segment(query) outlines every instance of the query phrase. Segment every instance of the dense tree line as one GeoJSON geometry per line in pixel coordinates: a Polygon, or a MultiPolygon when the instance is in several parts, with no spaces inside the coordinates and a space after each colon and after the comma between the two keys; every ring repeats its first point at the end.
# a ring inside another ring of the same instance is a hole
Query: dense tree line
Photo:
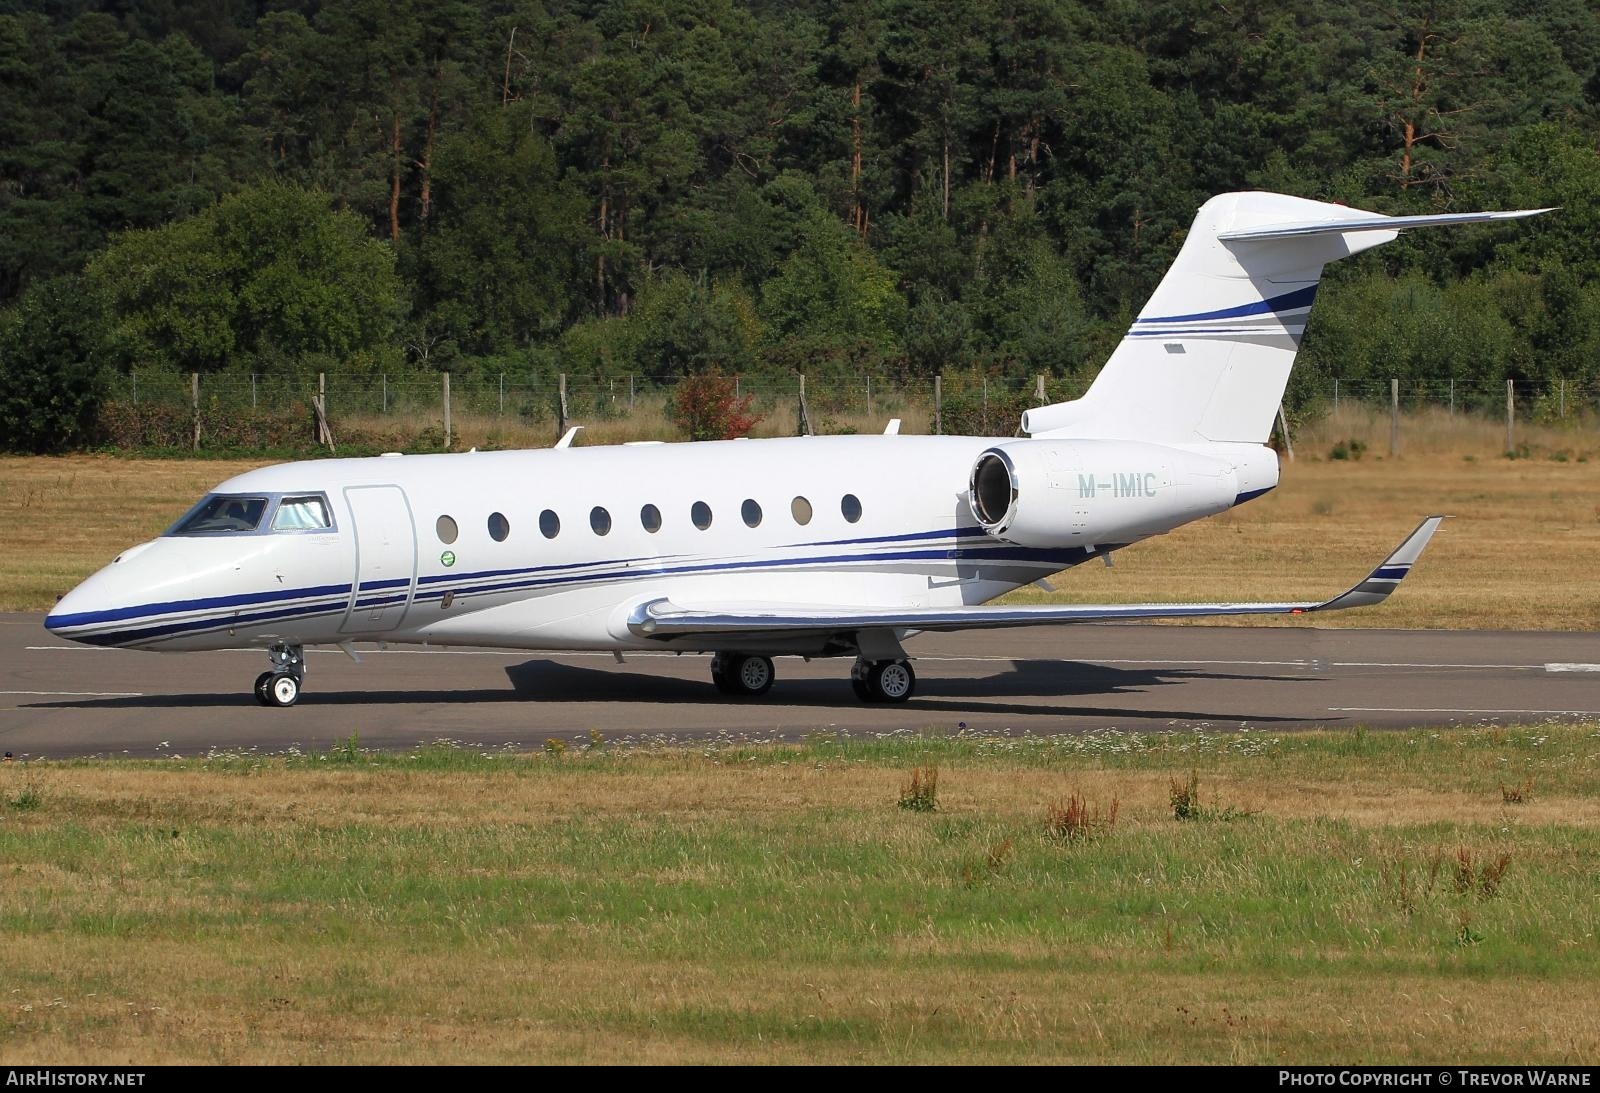
{"type": "Polygon", "coordinates": [[[1531,225],[1418,235],[1333,273],[1313,322],[1301,378],[1600,380],[1600,16],[1592,0],[1343,0],[1312,6],[1249,0],[754,0],[220,0],[0,2],[0,403],[12,447],[70,442],[107,371],[481,370],[670,378],[694,371],[1081,373],[1099,364],[1174,254],[1196,206],[1216,191],[1264,187],[1393,213],[1560,204],[1562,213],[1531,225]]]}

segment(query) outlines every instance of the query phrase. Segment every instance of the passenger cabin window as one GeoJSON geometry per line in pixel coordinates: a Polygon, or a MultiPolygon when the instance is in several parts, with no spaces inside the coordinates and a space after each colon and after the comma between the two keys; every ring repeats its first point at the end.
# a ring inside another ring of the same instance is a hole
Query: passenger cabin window
{"type": "Polygon", "coordinates": [[[239,533],[256,531],[263,518],[268,503],[266,497],[250,497],[215,495],[206,498],[168,533],[177,536],[239,533]]]}
{"type": "Polygon", "coordinates": [[[804,496],[796,496],[791,503],[791,513],[796,523],[803,526],[809,524],[813,516],[813,509],[811,503],[804,496]]]}
{"type": "Polygon", "coordinates": [[[642,507],[640,514],[641,524],[646,531],[653,534],[659,531],[662,525],[662,519],[659,509],[652,504],[647,504],[642,507]]]}
{"type": "Polygon", "coordinates": [[[503,542],[508,538],[510,530],[509,520],[500,512],[494,512],[488,518],[487,525],[490,536],[497,542],[503,542]]]}
{"type": "Polygon", "coordinates": [[[272,521],[272,530],[285,531],[325,530],[331,527],[327,504],[321,496],[286,496],[280,502],[272,521]]]}
{"type": "Polygon", "coordinates": [[[712,511],[707,503],[696,501],[691,509],[691,520],[699,530],[707,530],[711,525],[713,516],[712,511]]]}
{"type": "Polygon", "coordinates": [[[544,510],[539,516],[539,525],[541,533],[548,539],[554,539],[560,532],[560,518],[551,510],[544,510]]]}
{"type": "Polygon", "coordinates": [[[746,499],[743,503],[741,511],[742,518],[747,525],[752,528],[758,527],[762,520],[762,511],[759,503],[752,499],[746,499]]]}
{"type": "Polygon", "coordinates": [[[440,542],[447,545],[455,542],[458,536],[458,526],[455,520],[449,515],[440,515],[436,522],[436,535],[440,542]]]}
{"type": "Polygon", "coordinates": [[[611,517],[605,508],[597,506],[591,510],[590,519],[592,530],[599,536],[606,536],[611,529],[612,523],[611,517]]]}
{"type": "Polygon", "coordinates": [[[854,494],[845,494],[841,502],[841,511],[845,519],[852,524],[859,521],[862,515],[862,506],[860,501],[854,494]]]}

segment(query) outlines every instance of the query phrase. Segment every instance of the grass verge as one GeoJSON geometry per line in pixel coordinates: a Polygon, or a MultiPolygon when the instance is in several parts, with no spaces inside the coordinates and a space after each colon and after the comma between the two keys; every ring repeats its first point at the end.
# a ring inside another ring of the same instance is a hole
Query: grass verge
{"type": "Polygon", "coordinates": [[[158,763],[83,761],[0,766],[0,771],[0,1062],[846,1061],[1583,1062],[1600,1049],[1600,726],[1574,724],[1436,732],[1102,734],[1053,738],[816,737],[795,748],[715,742],[693,751],[595,742],[558,753],[512,755],[441,745],[401,754],[367,753],[354,739],[325,754],[227,754],[158,763]],[[1118,806],[1094,838],[1064,839],[1052,826],[1071,797],[1118,806]],[[897,808],[900,791],[916,767],[939,769],[937,812],[897,808]],[[1197,813],[1175,818],[1170,784],[1194,777],[1197,813]],[[1532,779],[1539,792],[1511,805],[1500,788],[1532,779]]]}

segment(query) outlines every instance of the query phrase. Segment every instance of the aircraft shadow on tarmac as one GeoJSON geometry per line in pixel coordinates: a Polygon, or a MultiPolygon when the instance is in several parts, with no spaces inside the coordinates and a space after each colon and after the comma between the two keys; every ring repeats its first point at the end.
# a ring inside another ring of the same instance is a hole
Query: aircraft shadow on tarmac
{"type": "MultiPolygon", "coordinates": [[[[829,708],[859,708],[842,670],[839,678],[780,678],[768,695],[747,699],[717,695],[708,680],[682,678],[609,666],[602,668],[545,660],[533,660],[506,667],[510,689],[433,689],[320,691],[312,679],[301,702],[317,706],[404,705],[490,703],[658,703],[829,708]]],[[[1096,716],[1194,721],[1289,722],[1298,718],[1264,715],[1239,709],[1206,711],[1009,702],[1003,700],[1129,693],[1199,681],[1308,682],[1303,677],[1217,673],[1185,668],[1142,667],[1130,669],[1083,662],[1048,660],[1017,660],[992,674],[918,678],[918,696],[901,708],[947,714],[962,711],[1033,716],[1096,716]]],[[[230,707],[255,704],[247,692],[152,694],[26,704],[38,708],[131,709],[230,707]]]]}

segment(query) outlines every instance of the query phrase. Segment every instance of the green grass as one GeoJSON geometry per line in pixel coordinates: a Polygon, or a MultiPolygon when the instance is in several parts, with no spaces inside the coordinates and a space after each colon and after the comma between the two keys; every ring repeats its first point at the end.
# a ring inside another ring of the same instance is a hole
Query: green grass
{"type": "Polygon", "coordinates": [[[529,756],[439,744],[408,753],[369,753],[354,738],[323,754],[229,754],[160,762],[76,761],[0,767],[0,795],[34,802],[0,817],[0,1061],[1115,1061],[1578,1061],[1600,1050],[1600,726],[1553,725],[1455,732],[850,738],[823,733],[794,748],[722,740],[694,748],[600,742],[529,756]],[[1092,840],[1053,838],[1047,809],[1070,792],[1121,806],[1116,825],[1092,840]],[[914,766],[939,767],[939,811],[904,811],[897,798],[914,766]],[[1195,772],[1202,807],[1196,819],[1173,818],[1168,781],[1195,772]],[[1505,804],[1501,784],[1532,779],[1526,803],[1505,804]],[[1503,858],[1497,884],[1481,880],[1503,858]]]}

